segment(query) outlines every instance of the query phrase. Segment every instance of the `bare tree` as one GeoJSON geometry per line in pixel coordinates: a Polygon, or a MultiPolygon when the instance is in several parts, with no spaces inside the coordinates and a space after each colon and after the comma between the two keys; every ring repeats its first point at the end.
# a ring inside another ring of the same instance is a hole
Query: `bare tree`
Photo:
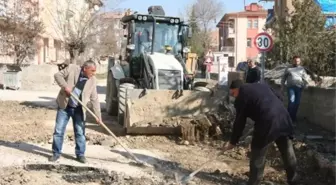
{"type": "Polygon", "coordinates": [[[222,2],[218,0],[196,0],[196,1],[192,6],[194,10],[195,14],[195,19],[200,25],[203,29],[203,31],[207,33],[209,31],[209,27],[214,24],[212,24],[212,21],[215,23],[218,17],[222,15],[223,13],[223,7],[224,7],[222,2]]]}
{"type": "Polygon", "coordinates": [[[14,57],[14,64],[21,66],[26,60],[28,56],[31,60],[35,55],[37,47],[36,42],[36,38],[43,32],[44,28],[43,24],[38,18],[39,14],[38,5],[28,0],[15,0],[12,5],[8,7],[2,20],[2,24],[0,24],[0,34],[1,50],[1,55],[5,55],[9,56],[14,57]]]}
{"type": "Polygon", "coordinates": [[[73,0],[55,0],[49,2],[52,3],[47,6],[47,10],[51,17],[50,24],[52,24],[55,31],[64,44],[66,49],[69,53],[71,62],[73,63],[77,61],[76,58],[82,54],[87,46],[88,40],[92,34],[98,34],[89,31],[93,29],[94,23],[93,25],[94,20],[98,17],[98,12],[99,8],[103,5],[99,0],[95,1],[91,0],[83,1],[81,3],[77,3],[73,0]]]}
{"type": "Polygon", "coordinates": [[[186,7],[186,11],[187,15],[184,17],[188,17],[189,24],[192,25],[193,29],[197,28],[198,29],[193,31],[193,36],[191,39],[191,43],[192,43],[199,54],[204,52],[204,50],[210,47],[212,40],[211,42],[211,38],[210,31],[212,27],[214,27],[218,17],[220,17],[223,13],[223,7],[224,7],[222,2],[218,0],[196,0],[195,2],[191,4],[186,7]]]}
{"type": "Polygon", "coordinates": [[[111,11],[113,12],[106,12],[101,14],[98,19],[96,19],[94,27],[98,29],[94,30],[94,31],[99,33],[100,34],[90,35],[92,36],[90,40],[88,45],[91,46],[87,49],[89,49],[90,57],[93,58],[107,57],[108,56],[114,55],[120,52],[121,47],[121,43],[123,39],[123,30],[121,29],[121,25],[120,20],[122,16],[122,14],[123,13],[111,11]]]}

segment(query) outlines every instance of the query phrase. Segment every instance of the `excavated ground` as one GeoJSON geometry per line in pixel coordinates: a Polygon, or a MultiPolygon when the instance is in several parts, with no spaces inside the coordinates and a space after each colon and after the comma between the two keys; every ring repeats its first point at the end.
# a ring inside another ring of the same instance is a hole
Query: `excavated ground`
{"type": "Polygon", "coordinates": [[[55,184],[70,185],[74,184],[93,185],[140,185],[140,182],[150,185],[155,185],[159,183],[147,178],[136,178],[113,172],[96,168],[88,167],[76,167],[72,166],[62,165],[57,166],[48,164],[33,164],[31,165],[27,165],[22,168],[5,168],[1,170],[0,175],[0,184],[3,185],[7,184],[13,185],[32,184],[36,185],[55,184]]]}
{"type": "MultiPolygon", "coordinates": [[[[33,184],[39,185],[46,184],[62,184],[66,185],[75,184],[83,184],[87,185],[102,184],[143,184],[147,185],[154,184],[173,184],[175,172],[180,176],[187,174],[196,169],[201,164],[217,154],[220,150],[219,149],[228,138],[230,130],[229,126],[222,126],[222,136],[211,137],[205,140],[192,143],[186,142],[181,142],[183,138],[156,136],[134,136],[120,137],[130,148],[137,149],[144,149],[162,155],[166,160],[158,160],[154,166],[154,171],[148,177],[131,177],[127,175],[115,172],[109,172],[98,168],[63,166],[58,167],[51,165],[27,165],[20,167],[2,167],[0,170],[0,185],[33,184]]],[[[297,138],[294,145],[298,160],[299,166],[299,173],[302,178],[302,185],[331,185],[335,183],[333,175],[335,172],[331,170],[330,166],[334,166],[335,162],[335,145],[334,134],[312,125],[308,124],[303,120],[298,126],[297,138]],[[317,136],[323,136],[323,138],[315,137],[311,137],[312,135],[317,136]]],[[[46,120],[54,120],[56,111],[54,110],[23,105],[17,102],[0,102],[0,142],[12,142],[49,143],[53,131],[53,127],[46,124],[46,120]]],[[[191,184],[206,184],[210,185],[221,184],[233,185],[245,181],[248,176],[249,144],[251,138],[247,136],[242,145],[222,156],[198,174],[191,184]]],[[[274,182],[276,184],[285,184],[285,174],[283,170],[279,153],[273,147],[268,154],[267,166],[265,170],[265,180],[274,182]]],[[[93,129],[93,131],[88,131],[89,145],[104,145],[112,148],[116,146],[115,142],[108,140],[106,135],[97,129],[93,129]]],[[[66,143],[73,143],[73,134],[68,133],[66,143]]]]}

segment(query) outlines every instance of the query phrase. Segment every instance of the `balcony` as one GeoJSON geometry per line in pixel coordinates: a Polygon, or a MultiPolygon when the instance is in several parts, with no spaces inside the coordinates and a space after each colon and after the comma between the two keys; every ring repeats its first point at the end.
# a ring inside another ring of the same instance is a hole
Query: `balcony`
{"type": "Polygon", "coordinates": [[[223,52],[229,56],[235,56],[235,47],[233,46],[223,46],[225,47],[221,47],[221,52],[223,52]]]}
{"type": "Polygon", "coordinates": [[[235,50],[234,46],[224,46],[223,48],[222,46],[222,51],[225,52],[234,52],[235,50]]]}

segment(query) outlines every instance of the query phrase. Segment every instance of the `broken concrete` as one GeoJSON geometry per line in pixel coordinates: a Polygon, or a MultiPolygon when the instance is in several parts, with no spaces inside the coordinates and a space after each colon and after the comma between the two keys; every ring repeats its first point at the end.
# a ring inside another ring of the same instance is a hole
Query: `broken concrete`
{"type": "Polygon", "coordinates": [[[313,162],[313,164],[315,168],[320,174],[322,176],[328,179],[329,178],[335,178],[336,166],[336,165],[335,161],[331,161],[331,160],[327,158],[323,155],[317,152],[313,151],[309,151],[311,157],[313,162]]]}

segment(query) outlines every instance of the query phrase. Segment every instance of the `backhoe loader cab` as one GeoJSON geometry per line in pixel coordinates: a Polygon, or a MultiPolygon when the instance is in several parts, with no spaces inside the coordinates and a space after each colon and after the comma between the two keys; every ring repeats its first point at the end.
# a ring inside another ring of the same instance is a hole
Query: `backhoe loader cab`
{"type": "MultiPolygon", "coordinates": [[[[157,114],[149,116],[152,118],[167,117],[165,114],[169,112],[168,107],[172,106],[176,107],[182,105],[188,107],[191,111],[190,107],[201,106],[201,102],[189,103],[190,96],[194,97],[200,95],[191,91],[182,91],[189,88],[185,84],[188,80],[188,70],[186,70],[185,60],[190,50],[187,46],[187,41],[191,34],[191,30],[188,25],[183,23],[178,17],[165,16],[161,6],[151,6],[148,10],[148,14],[137,14],[139,13],[125,15],[121,20],[124,30],[124,35],[127,40],[120,59],[109,62],[109,68],[106,97],[106,109],[109,114],[118,116],[118,122],[124,126],[128,133],[138,133],[144,130],[148,132],[148,114],[155,113],[157,114]],[[182,101],[187,101],[187,104],[183,104],[182,101]],[[163,98],[167,100],[158,102],[163,98]],[[155,110],[149,110],[154,108],[155,110]]],[[[182,113],[186,112],[172,112],[169,116],[182,113]]],[[[209,89],[205,89],[203,93],[208,93],[209,89]]],[[[154,130],[152,134],[157,133],[154,130]]]]}
{"type": "Polygon", "coordinates": [[[121,21],[125,25],[125,29],[127,41],[126,54],[127,62],[129,66],[126,76],[133,78],[144,88],[153,89],[169,89],[174,90],[183,89],[184,73],[184,52],[188,52],[186,45],[187,38],[190,33],[187,25],[186,25],[178,18],[165,16],[162,7],[158,6],[153,6],[148,9],[149,14],[134,14],[123,17],[121,21]]]}

